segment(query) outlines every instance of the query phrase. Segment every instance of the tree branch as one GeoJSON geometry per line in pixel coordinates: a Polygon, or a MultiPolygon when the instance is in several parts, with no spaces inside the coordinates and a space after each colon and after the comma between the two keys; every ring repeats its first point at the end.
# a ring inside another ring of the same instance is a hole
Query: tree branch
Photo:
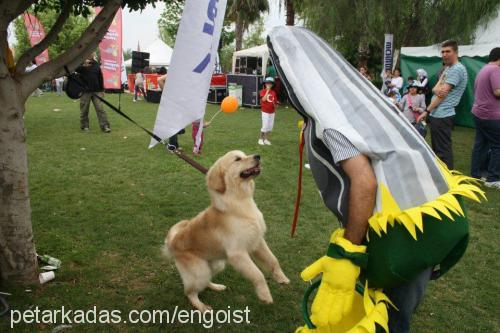
{"type": "Polygon", "coordinates": [[[26,51],[19,59],[16,65],[16,73],[20,74],[24,72],[26,67],[32,60],[46,49],[57,37],[69,16],[75,0],[66,0],[64,6],[60,14],[48,33],[43,40],[26,51]]]}
{"type": "Polygon", "coordinates": [[[0,29],[3,29],[5,24],[5,29],[9,24],[10,22],[29,8],[35,1],[31,0],[18,0],[14,1],[0,1],[0,14],[1,12],[3,17],[0,21],[2,25],[0,29]]]}
{"type": "Polygon", "coordinates": [[[74,70],[97,46],[106,33],[113,20],[115,15],[121,4],[122,0],[109,0],[104,6],[99,14],[95,18],[89,26],[76,42],[66,51],[53,60],[43,64],[34,70],[21,76],[21,80],[23,88],[22,96],[26,99],[31,92],[43,82],[53,79],[55,77],[61,76],[65,73],[64,66],[68,66],[69,70],[74,70]]]}

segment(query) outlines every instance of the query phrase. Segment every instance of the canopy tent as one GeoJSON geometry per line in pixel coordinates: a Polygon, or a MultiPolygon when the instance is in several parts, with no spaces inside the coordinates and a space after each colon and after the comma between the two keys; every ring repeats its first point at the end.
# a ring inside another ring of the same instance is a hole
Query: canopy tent
{"type": "Polygon", "coordinates": [[[269,58],[269,53],[268,46],[265,44],[262,45],[253,47],[248,49],[237,51],[233,53],[232,66],[232,73],[235,73],[236,64],[236,60],[239,58],[249,57],[253,57],[262,59],[262,66],[264,69],[264,74],[265,72],[265,68],[267,67],[267,63],[269,58]]]}
{"type": "MultiPolygon", "coordinates": [[[[150,67],[162,67],[160,66],[168,67],[170,64],[170,60],[172,56],[173,49],[161,40],[157,39],[145,49],[140,51],[150,53],[149,64],[150,67]]],[[[132,59],[128,59],[125,63],[125,67],[132,67],[132,59]]]]}
{"type": "MultiPolygon", "coordinates": [[[[479,44],[475,45],[467,45],[459,46],[459,61],[466,67],[468,75],[468,81],[466,89],[459,104],[456,109],[455,124],[468,127],[474,127],[471,111],[474,100],[474,83],[476,76],[479,71],[488,61],[488,56],[491,50],[499,45],[493,44],[479,44]]],[[[428,73],[429,87],[433,87],[438,80],[438,73],[442,66],[442,60],[440,54],[440,47],[436,45],[424,47],[401,47],[400,61],[401,73],[405,79],[409,76],[416,76],[416,69],[423,68],[428,73]]]]}

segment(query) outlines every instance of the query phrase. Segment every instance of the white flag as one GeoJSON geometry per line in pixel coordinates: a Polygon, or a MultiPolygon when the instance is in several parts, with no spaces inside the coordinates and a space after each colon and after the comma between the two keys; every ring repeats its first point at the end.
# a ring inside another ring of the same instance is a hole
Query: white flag
{"type": "Polygon", "coordinates": [[[385,34],[384,43],[383,65],[383,70],[391,70],[392,72],[393,58],[393,49],[394,45],[393,40],[393,34],[385,34]]]}
{"type": "MultiPolygon", "coordinates": [[[[163,93],[161,99],[153,132],[163,140],[172,136],[191,122],[199,119],[203,119],[209,90],[211,77],[213,73],[215,60],[224,18],[227,0],[186,0],[183,13],[179,27],[163,93]]],[[[158,142],[152,138],[149,148],[155,146],[158,142]]]]}

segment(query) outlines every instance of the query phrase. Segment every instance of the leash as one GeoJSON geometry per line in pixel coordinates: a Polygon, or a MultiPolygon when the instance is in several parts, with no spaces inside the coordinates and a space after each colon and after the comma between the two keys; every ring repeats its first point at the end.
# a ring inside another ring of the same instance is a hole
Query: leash
{"type": "MultiPolygon", "coordinates": [[[[159,137],[151,131],[141,125],[134,120],[118,108],[116,107],[105,99],[94,92],[90,92],[92,96],[97,98],[104,104],[110,108],[115,112],[123,117],[135,125],[140,128],[159,143],[165,146],[168,151],[180,158],[199,171],[204,174],[208,173],[208,169],[197,162],[185,154],[180,150],[159,137]]],[[[72,75],[67,66],[64,66],[68,76],[68,80],[72,80],[80,86],[84,91],[88,86],[85,80],[81,77],[77,77],[74,75],[72,75]]]]}
{"type": "Polygon", "coordinates": [[[303,163],[303,152],[305,143],[304,132],[305,127],[303,127],[300,134],[299,153],[299,172],[298,179],[297,194],[296,198],[294,216],[291,229],[291,237],[294,237],[297,225],[300,208],[301,195],[302,191],[302,185],[303,163]]]}

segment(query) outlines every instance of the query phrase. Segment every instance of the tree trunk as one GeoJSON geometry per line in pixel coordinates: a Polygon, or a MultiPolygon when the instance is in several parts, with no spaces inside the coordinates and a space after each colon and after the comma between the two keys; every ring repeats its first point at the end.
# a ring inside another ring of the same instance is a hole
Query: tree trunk
{"type": "Polygon", "coordinates": [[[21,89],[20,84],[9,75],[0,78],[0,276],[1,280],[6,280],[20,282],[31,282],[36,279],[37,265],[31,222],[31,214],[28,187],[28,171],[26,137],[23,118],[25,102],[20,93],[21,89]]]}
{"type": "Polygon", "coordinates": [[[295,11],[294,7],[293,2],[292,0],[286,0],[286,25],[290,26],[294,26],[295,20],[295,11]]]}
{"type": "Polygon", "coordinates": [[[242,49],[243,38],[244,32],[244,26],[243,22],[239,19],[235,21],[235,50],[238,51],[242,49]]]}

